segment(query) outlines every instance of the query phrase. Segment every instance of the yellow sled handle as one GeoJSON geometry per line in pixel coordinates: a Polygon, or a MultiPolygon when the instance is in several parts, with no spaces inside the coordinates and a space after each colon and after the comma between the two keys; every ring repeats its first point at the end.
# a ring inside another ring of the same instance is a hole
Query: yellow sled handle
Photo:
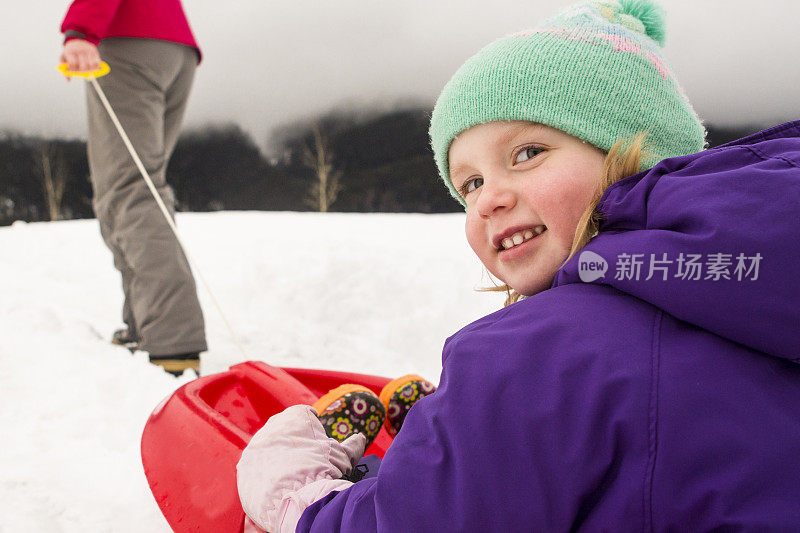
{"type": "Polygon", "coordinates": [[[88,80],[104,76],[110,72],[110,66],[102,60],[98,69],[90,71],[69,71],[67,62],[60,64],[57,68],[65,77],[80,77],[88,80]]]}

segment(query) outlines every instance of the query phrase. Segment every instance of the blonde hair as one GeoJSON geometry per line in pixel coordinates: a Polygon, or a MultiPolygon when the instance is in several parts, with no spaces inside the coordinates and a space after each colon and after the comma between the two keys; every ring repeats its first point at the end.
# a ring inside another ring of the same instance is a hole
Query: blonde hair
{"type": "MultiPolygon", "coordinates": [[[[585,210],[578,222],[570,251],[567,257],[559,268],[567,262],[597,234],[604,215],[597,210],[598,203],[608,187],[619,180],[639,172],[642,160],[648,156],[646,149],[646,132],[640,132],[628,139],[622,139],[616,142],[608,152],[604,161],[603,175],[598,183],[592,200],[585,210]]],[[[506,284],[475,289],[480,292],[506,292],[507,297],[504,303],[504,307],[526,298],[506,284]]]]}

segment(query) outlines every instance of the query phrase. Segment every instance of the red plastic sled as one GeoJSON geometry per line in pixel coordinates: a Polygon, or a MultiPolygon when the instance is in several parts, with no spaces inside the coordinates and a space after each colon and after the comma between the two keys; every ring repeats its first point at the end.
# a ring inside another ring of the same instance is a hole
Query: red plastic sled
{"type": "MultiPolygon", "coordinates": [[[[181,387],[157,406],[149,418],[142,435],[141,450],[144,470],[153,495],[172,529],[177,532],[190,531],[241,532],[245,515],[239,502],[236,484],[236,465],[244,448],[254,433],[263,426],[270,416],[296,404],[312,404],[327,391],[344,383],[362,384],[377,394],[390,379],[368,375],[329,371],[272,367],[262,362],[247,362],[233,366],[226,372],[199,378],[181,387]]],[[[382,457],[392,441],[384,427],[366,453],[382,457]]]]}

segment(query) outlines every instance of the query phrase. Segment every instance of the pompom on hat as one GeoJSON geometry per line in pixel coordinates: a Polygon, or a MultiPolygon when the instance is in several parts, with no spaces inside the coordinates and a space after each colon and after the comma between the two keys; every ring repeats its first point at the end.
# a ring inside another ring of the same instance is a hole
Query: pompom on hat
{"type": "Polygon", "coordinates": [[[452,196],[464,206],[465,202],[449,179],[448,149],[458,134],[478,124],[495,121],[521,120],[545,124],[586,141],[607,152],[619,139],[630,139],[639,131],[647,132],[647,151],[651,156],[643,160],[640,171],[647,170],[663,159],[698,152],[705,147],[705,129],[664,59],[660,50],[665,41],[664,13],[661,6],[651,0],[597,0],[576,4],[535,28],[497,39],[466,61],[444,88],[434,108],[429,133],[438,170],[452,196]]]}

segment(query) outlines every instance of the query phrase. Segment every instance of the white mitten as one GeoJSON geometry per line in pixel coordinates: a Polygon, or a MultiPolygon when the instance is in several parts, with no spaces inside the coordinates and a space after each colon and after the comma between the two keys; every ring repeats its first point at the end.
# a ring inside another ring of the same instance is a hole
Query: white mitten
{"type": "Polygon", "coordinates": [[[271,417],[267,422],[253,437],[243,452],[237,467],[237,484],[240,500],[246,514],[256,525],[269,532],[286,530],[293,531],[304,509],[333,491],[348,488],[353,483],[339,478],[349,474],[363,455],[367,439],[363,434],[357,433],[340,442],[327,436],[321,423],[312,407],[305,405],[295,405],[271,417]]]}

